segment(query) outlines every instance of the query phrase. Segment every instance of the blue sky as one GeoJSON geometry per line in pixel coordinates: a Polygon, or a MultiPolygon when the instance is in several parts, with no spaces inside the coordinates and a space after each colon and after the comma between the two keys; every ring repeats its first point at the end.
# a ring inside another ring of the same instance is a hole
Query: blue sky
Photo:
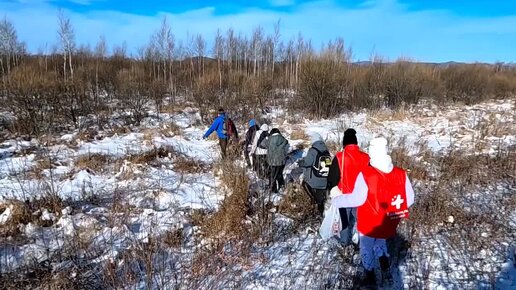
{"type": "Polygon", "coordinates": [[[149,41],[150,36],[160,25],[162,18],[166,16],[177,39],[185,40],[187,36],[202,33],[210,43],[218,27],[223,31],[229,28],[250,35],[254,27],[261,25],[266,32],[272,32],[274,23],[281,19],[281,35],[284,41],[296,37],[300,31],[305,38],[310,38],[316,49],[322,43],[340,36],[352,48],[354,60],[365,60],[375,53],[392,61],[401,56],[419,61],[443,62],[447,61],[516,62],[516,1],[508,0],[489,1],[481,0],[398,0],[338,1],[334,0],[304,1],[293,0],[205,1],[194,0],[170,1],[147,0],[143,1],[74,0],[0,0],[0,16],[5,16],[15,24],[20,39],[26,42],[31,51],[50,50],[57,42],[57,13],[60,8],[72,20],[76,33],[76,39],[79,44],[90,43],[93,47],[100,35],[104,35],[109,45],[116,45],[126,41],[130,52],[134,52],[149,41]]]}

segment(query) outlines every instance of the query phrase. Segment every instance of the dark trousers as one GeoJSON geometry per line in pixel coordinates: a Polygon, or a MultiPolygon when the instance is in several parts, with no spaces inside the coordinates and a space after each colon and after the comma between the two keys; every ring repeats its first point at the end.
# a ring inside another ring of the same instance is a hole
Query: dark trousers
{"type": "MultiPolygon", "coordinates": [[[[244,150],[244,155],[247,167],[250,168],[251,166],[251,162],[249,154],[249,151],[248,150],[244,150]]],[[[254,155],[253,156],[253,163],[255,162],[254,155]]]]}
{"type": "Polygon", "coordinates": [[[221,150],[221,155],[224,160],[226,158],[226,154],[228,143],[228,139],[226,138],[219,138],[219,143],[221,150]]]}
{"type": "Polygon", "coordinates": [[[256,160],[256,172],[259,178],[266,179],[269,177],[269,168],[267,164],[267,156],[265,155],[255,155],[256,160]]]}
{"type": "Polygon", "coordinates": [[[325,189],[315,189],[310,186],[307,182],[303,181],[302,186],[305,191],[316,205],[317,205],[317,209],[320,216],[324,216],[324,205],[327,198],[327,190],[325,189]]]}
{"type": "Polygon", "coordinates": [[[341,242],[345,244],[351,244],[352,239],[355,225],[356,225],[356,208],[339,208],[339,211],[341,219],[342,226],[341,237],[341,242]]]}
{"type": "Polygon", "coordinates": [[[270,166],[270,171],[271,169],[270,176],[270,183],[271,191],[276,193],[279,189],[284,187],[285,183],[283,175],[284,165],[280,166],[270,166]]]}

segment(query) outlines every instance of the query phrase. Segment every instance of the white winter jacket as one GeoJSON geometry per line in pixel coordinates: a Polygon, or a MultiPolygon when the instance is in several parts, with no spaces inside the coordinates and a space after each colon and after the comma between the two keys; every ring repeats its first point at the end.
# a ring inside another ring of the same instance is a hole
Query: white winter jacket
{"type": "Polygon", "coordinates": [[[269,130],[269,128],[267,124],[262,124],[260,128],[256,133],[253,140],[251,149],[250,154],[261,155],[267,155],[267,149],[259,148],[258,146],[258,142],[260,135],[264,132],[268,132],[269,130]]]}

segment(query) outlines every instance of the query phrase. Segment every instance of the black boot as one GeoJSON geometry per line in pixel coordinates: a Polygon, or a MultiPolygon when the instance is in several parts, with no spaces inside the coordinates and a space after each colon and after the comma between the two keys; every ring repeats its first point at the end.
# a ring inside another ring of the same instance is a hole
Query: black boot
{"type": "Polygon", "coordinates": [[[376,277],[373,269],[369,271],[367,269],[365,272],[365,275],[362,281],[361,282],[361,286],[363,287],[370,288],[374,288],[376,285],[376,277]]]}
{"type": "Polygon", "coordinates": [[[388,257],[384,256],[383,256],[379,258],[379,260],[382,276],[382,286],[388,286],[393,284],[393,279],[392,275],[390,271],[390,265],[388,257]]]}

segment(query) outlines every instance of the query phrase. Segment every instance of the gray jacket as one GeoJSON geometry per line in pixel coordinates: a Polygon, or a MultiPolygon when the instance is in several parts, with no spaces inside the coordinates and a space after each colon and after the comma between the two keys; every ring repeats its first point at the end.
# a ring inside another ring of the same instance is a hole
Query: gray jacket
{"type": "Polygon", "coordinates": [[[279,133],[274,133],[276,134],[271,135],[266,142],[267,152],[267,159],[269,166],[280,166],[285,165],[285,163],[289,147],[288,141],[279,133]]]}
{"type": "Polygon", "coordinates": [[[314,189],[327,189],[327,178],[316,177],[313,173],[312,167],[313,167],[316,158],[318,154],[317,149],[321,152],[328,151],[327,147],[323,141],[317,141],[312,144],[312,147],[308,151],[306,156],[298,162],[299,167],[304,168],[304,173],[303,180],[308,183],[309,186],[314,189]],[[317,150],[313,149],[316,148],[317,150]]]}

